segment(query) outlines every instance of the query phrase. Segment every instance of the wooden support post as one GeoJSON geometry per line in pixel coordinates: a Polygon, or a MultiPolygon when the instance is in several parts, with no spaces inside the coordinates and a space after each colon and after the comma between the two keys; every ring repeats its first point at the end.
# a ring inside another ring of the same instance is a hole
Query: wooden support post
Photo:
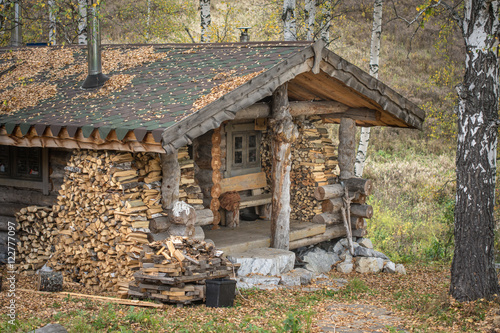
{"type": "Polygon", "coordinates": [[[212,173],[212,179],[213,185],[211,191],[211,198],[212,196],[210,207],[213,213],[213,229],[219,229],[219,224],[221,219],[219,210],[220,206],[219,198],[221,194],[221,184],[222,176],[220,171],[221,167],[221,147],[220,149],[221,139],[220,128],[215,128],[212,137],[212,148],[211,153],[212,157],[211,161],[212,173]]]}
{"type": "Polygon", "coordinates": [[[161,187],[162,197],[162,205],[164,209],[172,209],[173,203],[179,200],[179,186],[181,173],[180,172],[180,168],[178,160],[178,150],[175,150],[175,152],[171,154],[161,154],[162,172],[162,183],[161,187]]]}
{"type": "Polygon", "coordinates": [[[354,168],[356,155],[356,151],[355,140],[356,131],[355,120],[348,118],[341,118],[339,129],[339,136],[338,159],[340,171],[340,179],[343,180],[348,179],[354,177],[354,168]]]}
{"type": "Polygon", "coordinates": [[[281,249],[289,250],[290,209],[290,181],[291,159],[291,144],[295,141],[298,136],[298,131],[292,120],[287,92],[287,84],[285,83],[275,90],[272,97],[272,118],[270,122],[272,136],[272,192],[271,235],[271,247],[281,249]]]}

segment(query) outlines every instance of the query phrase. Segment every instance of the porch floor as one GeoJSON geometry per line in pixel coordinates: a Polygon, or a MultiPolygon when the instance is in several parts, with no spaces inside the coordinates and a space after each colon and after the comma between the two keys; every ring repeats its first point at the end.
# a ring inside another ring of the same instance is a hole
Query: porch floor
{"type": "MultiPolygon", "coordinates": [[[[236,228],[231,228],[223,226],[216,230],[211,230],[205,231],[205,238],[213,240],[217,248],[228,254],[246,251],[253,248],[261,248],[270,247],[271,222],[267,220],[258,220],[256,221],[240,221],[240,226],[236,228]]],[[[309,222],[291,221],[290,226],[290,242],[301,239],[325,233],[325,225],[311,223],[309,222]]]]}

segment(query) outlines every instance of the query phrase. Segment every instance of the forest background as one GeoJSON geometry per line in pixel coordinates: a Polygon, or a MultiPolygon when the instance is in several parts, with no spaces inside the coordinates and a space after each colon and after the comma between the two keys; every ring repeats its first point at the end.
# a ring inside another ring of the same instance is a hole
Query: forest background
{"type": "MultiPolygon", "coordinates": [[[[410,26],[396,16],[412,19],[427,0],[394,0],[384,2],[379,79],[422,108],[427,115],[423,131],[373,127],[364,176],[375,181],[374,192],[369,200],[374,209],[374,216],[369,222],[369,236],[377,247],[397,262],[449,262],[453,254],[453,226],[455,195],[456,106],[457,98],[455,87],[463,78],[465,49],[458,27],[448,15],[427,15],[422,25],[410,26]]],[[[101,31],[103,44],[152,43],[188,43],[200,41],[200,22],[199,1],[161,0],[101,0],[101,31]]],[[[320,38],[319,32],[328,20],[330,24],[328,48],[368,73],[373,10],[373,0],[347,0],[343,1],[323,1],[316,17],[316,39],[320,38]]],[[[250,36],[252,41],[283,40],[282,10],[283,2],[278,0],[231,1],[211,0],[211,23],[208,34],[211,42],[232,42],[240,40],[238,27],[251,27],[250,36]]],[[[76,1],[66,0],[41,1],[37,0],[25,0],[23,4],[22,40],[27,43],[46,43],[49,37],[50,17],[56,17],[56,45],[77,43],[79,13],[76,1]]],[[[297,0],[297,40],[306,40],[306,14],[304,0],[297,0]]],[[[4,15],[1,19],[0,43],[7,46],[10,40],[9,19],[9,6],[4,3],[0,8],[4,15]]],[[[337,132],[333,127],[331,132],[334,139],[337,132]]],[[[500,214],[496,206],[496,220],[500,214]]],[[[500,247],[496,241],[497,252],[500,247]]]]}

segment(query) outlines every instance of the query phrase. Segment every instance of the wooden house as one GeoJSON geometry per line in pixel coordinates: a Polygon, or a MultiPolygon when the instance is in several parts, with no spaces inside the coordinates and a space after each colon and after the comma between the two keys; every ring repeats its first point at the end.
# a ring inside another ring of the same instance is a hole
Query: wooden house
{"type": "MultiPolygon", "coordinates": [[[[369,183],[352,181],[355,152],[355,126],[386,126],[421,129],[425,116],[423,111],[393,90],[324,47],[321,42],[252,42],[228,44],[177,44],[146,46],[131,45],[103,47],[103,68],[111,78],[103,87],[90,91],[80,89],[85,73],[85,49],[78,46],[5,50],[0,55],[0,89],[3,102],[0,112],[0,224],[5,231],[5,224],[20,208],[30,205],[62,206],[61,189],[69,196],[70,186],[61,186],[78,165],[74,152],[94,152],[94,160],[106,152],[131,152],[133,157],[149,154],[159,159],[161,167],[135,173],[133,181],[97,177],[98,167],[83,179],[93,182],[98,178],[104,192],[112,190],[104,183],[114,181],[124,195],[131,187],[126,184],[138,186],[152,182],[160,183],[162,209],[148,207],[148,221],[153,223],[156,216],[180,199],[194,206],[198,213],[197,225],[205,225],[207,236],[228,249],[235,241],[251,246],[272,246],[280,248],[295,248],[344,235],[345,231],[339,214],[340,194],[330,194],[348,185],[359,210],[364,210],[364,196],[369,190],[369,183]],[[263,221],[238,224],[238,211],[250,206],[263,221]],[[338,147],[329,139],[327,123],[340,123],[338,147]],[[220,205],[230,206],[228,215],[220,205]],[[230,198],[227,194],[237,192],[239,196],[230,198]]],[[[359,236],[363,234],[366,212],[358,212],[352,222],[359,236]]],[[[70,215],[59,215],[58,223],[65,223],[70,215]]],[[[86,202],[86,211],[94,209],[92,202],[86,202]]]]}

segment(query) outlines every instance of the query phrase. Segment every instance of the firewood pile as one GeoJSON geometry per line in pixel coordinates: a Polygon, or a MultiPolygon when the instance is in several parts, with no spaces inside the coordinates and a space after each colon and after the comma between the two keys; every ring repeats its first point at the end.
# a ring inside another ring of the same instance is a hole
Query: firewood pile
{"type": "MultiPolygon", "coordinates": [[[[291,212],[290,218],[294,220],[307,221],[311,221],[315,215],[322,213],[322,209],[321,202],[315,199],[314,194],[315,189],[319,186],[325,185],[336,182],[336,176],[335,172],[337,165],[337,158],[336,149],[328,135],[328,131],[321,122],[321,119],[317,117],[311,117],[305,120],[295,122],[299,132],[299,136],[296,142],[292,146],[291,152],[292,156],[291,159],[292,163],[290,176],[291,180],[291,196],[290,200],[291,212]]],[[[261,151],[261,156],[262,164],[268,178],[270,185],[271,172],[270,140],[266,134],[263,138],[263,148],[261,151]]]]}
{"type": "Polygon", "coordinates": [[[57,271],[64,271],[65,279],[104,289],[111,288],[122,279],[126,280],[132,277],[132,270],[139,268],[138,256],[142,248],[136,244],[148,244],[149,220],[162,214],[160,187],[161,183],[161,168],[159,158],[156,154],[140,153],[136,154],[87,151],[77,151],[72,156],[66,168],[65,180],[59,192],[57,204],[52,207],[59,230],[59,238],[54,244],[55,252],[48,265],[57,271]]]}
{"type": "Polygon", "coordinates": [[[19,271],[30,270],[38,270],[47,262],[53,253],[52,248],[58,233],[57,227],[52,208],[35,206],[30,206],[26,208],[22,208],[16,215],[18,243],[17,244],[16,261],[21,263],[18,268],[19,271]]]}
{"type": "Polygon", "coordinates": [[[217,257],[215,249],[212,244],[184,237],[171,237],[163,241],[156,241],[144,246],[139,258],[140,270],[133,274],[135,280],[130,283],[127,290],[121,287],[119,294],[141,299],[153,299],[163,302],[186,304],[205,299],[205,279],[222,278],[236,274],[237,267],[226,259],[217,257]]]}

